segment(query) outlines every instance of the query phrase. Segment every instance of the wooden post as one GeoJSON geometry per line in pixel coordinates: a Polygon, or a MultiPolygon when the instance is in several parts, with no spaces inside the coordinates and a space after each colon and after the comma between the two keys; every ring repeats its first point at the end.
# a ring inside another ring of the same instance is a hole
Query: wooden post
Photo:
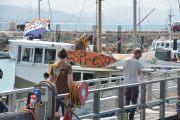
{"type": "Polygon", "coordinates": [[[102,47],[102,0],[98,0],[98,43],[97,41],[98,48],[98,52],[101,53],[102,47]]]}

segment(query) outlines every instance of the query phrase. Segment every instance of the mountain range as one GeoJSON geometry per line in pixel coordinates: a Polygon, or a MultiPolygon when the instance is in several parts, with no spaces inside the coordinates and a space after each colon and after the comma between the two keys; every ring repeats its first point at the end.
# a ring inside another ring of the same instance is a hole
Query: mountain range
{"type": "MultiPolygon", "coordinates": [[[[38,17],[38,11],[34,9],[29,10],[28,8],[19,7],[15,6],[11,6],[5,5],[0,4],[0,22],[5,21],[9,21],[10,19],[14,19],[15,21],[24,22],[29,21],[33,19],[38,17]]],[[[73,13],[73,14],[62,11],[53,10],[51,11],[52,15],[52,18],[53,22],[58,23],[64,23],[71,24],[69,23],[78,24],[95,24],[96,22],[96,13],[83,11],[81,15],[79,11],[79,13],[73,13]]],[[[118,7],[120,8],[116,8],[103,10],[103,23],[113,25],[111,24],[124,25],[131,25],[133,22],[133,11],[131,7],[126,8],[124,7],[118,7]]],[[[142,24],[147,25],[162,25],[167,24],[168,19],[167,18],[169,10],[164,10],[156,9],[149,17],[142,22],[142,24]]],[[[153,8],[141,8],[141,19],[143,19],[152,9],[153,8]]],[[[41,17],[44,18],[50,18],[49,15],[49,11],[45,10],[42,10],[41,13],[41,17]]],[[[173,15],[174,13],[175,17],[173,17],[172,21],[177,21],[179,17],[180,18],[178,10],[173,10],[173,15]]]]}

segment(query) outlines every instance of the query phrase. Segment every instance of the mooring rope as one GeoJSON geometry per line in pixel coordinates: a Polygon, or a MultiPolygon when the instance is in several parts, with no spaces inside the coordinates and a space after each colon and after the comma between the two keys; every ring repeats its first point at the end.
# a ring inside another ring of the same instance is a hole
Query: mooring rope
{"type": "Polygon", "coordinates": [[[71,103],[76,107],[83,107],[83,105],[84,105],[88,95],[88,85],[86,83],[82,83],[74,82],[73,83],[70,90],[70,95],[69,93],[71,103]]]}

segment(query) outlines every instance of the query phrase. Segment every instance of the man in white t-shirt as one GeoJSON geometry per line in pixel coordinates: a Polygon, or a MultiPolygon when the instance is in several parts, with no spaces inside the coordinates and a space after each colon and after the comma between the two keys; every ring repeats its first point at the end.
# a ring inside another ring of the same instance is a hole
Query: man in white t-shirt
{"type": "MultiPolygon", "coordinates": [[[[124,72],[124,83],[127,84],[131,84],[138,83],[138,74],[139,76],[141,71],[142,65],[139,61],[139,59],[142,55],[142,53],[141,49],[135,49],[132,58],[127,59],[124,64],[123,66],[124,72]]],[[[137,100],[139,92],[139,86],[134,86],[132,87],[127,87],[125,90],[125,105],[129,105],[131,100],[132,105],[133,104],[137,104],[137,100]]],[[[134,120],[134,115],[136,108],[132,108],[134,109],[131,109],[125,112],[129,113],[129,120],[134,120]]]]}

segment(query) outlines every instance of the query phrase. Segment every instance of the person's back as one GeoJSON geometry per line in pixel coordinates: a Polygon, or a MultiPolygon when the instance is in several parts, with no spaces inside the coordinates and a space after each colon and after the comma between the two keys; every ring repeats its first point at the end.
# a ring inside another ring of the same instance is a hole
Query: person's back
{"type": "Polygon", "coordinates": [[[139,72],[141,69],[141,64],[137,59],[133,58],[130,58],[126,60],[124,66],[123,65],[124,71],[124,76],[125,84],[131,84],[139,82],[138,81],[138,76],[139,72]]]}
{"type": "MultiPolygon", "coordinates": [[[[140,74],[142,65],[141,64],[138,60],[139,60],[139,59],[142,55],[142,51],[139,49],[135,49],[132,58],[127,59],[125,62],[123,67],[124,71],[124,83],[127,84],[131,84],[138,83],[138,75],[140,74]]],[[[139,86],[129,86],[125,88],[125,105],[129,105],[131,101],[132,104],[137,104],[137,100],[139,92],[139,86]]],[[[131,109],[126,110],[126,112],[128,115],[129,116],[129,120],[134,120],[135,109],[137,108],[133,108],[131,109]]]]}
{"type": "Polygon", "coordinates": [[[52,65],[52,69],[51,72],[53,73],[49,73],[53,75],[53,79],[57,89],[57,93],[60,94],[68,93],[69,92],[68,81],[68,74],[72,74],[70,73],[72,72],[70,64],[67,63],[63,61],[56,63],[52,65]]]}
{"type": "MultiPolygon", "coordinates": [[[[49,81],[54,83],[56,85],[57,93],[57,94],[61,94],[68,93],[70,89],[73,82],[72,69],[71,65],[67,63],[67,53],[65,49],[64,48],[59,51],[58,52],[58,56],[60,59],[60,61],[56,63],[54,63],[51,67],[50,72],[50,76],[49,81]]],[[[68,102],[69,102],[68,98],[64,99],[66,98],[56,98],[56,112],[60,111],[59,110],[60,105],[62,109],[62,114],[64,117],[64,103],[61,101],[65,101],[64,100],[68,102]]],[[[60,118],[55,118],[58,119],[60,118]]]]}

